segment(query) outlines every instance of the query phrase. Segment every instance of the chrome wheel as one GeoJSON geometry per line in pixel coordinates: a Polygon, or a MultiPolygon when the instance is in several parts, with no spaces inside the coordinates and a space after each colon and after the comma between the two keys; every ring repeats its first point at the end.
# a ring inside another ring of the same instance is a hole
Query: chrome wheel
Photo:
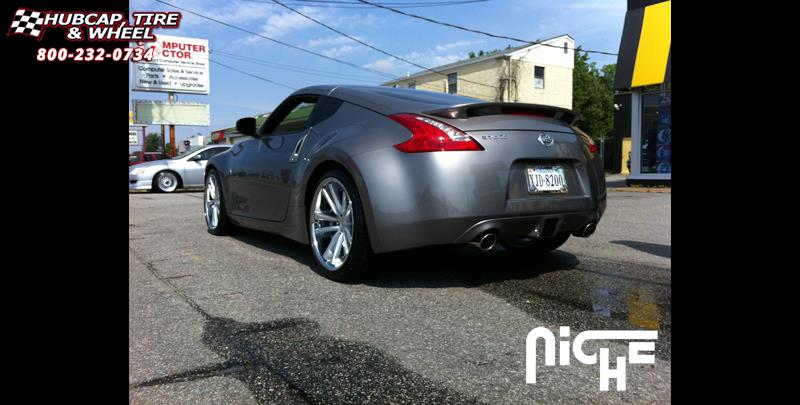
{"type": "Polygon", "coordinates": [[[220,195],[215,176],[208,176],[206,183],[206,188],[204,198],[204,213],[208,228],[213,230],[216,229],[219,223],[220,213],[220,195]]]}
{"type": "Polygon", "coordinates": [[[159,189],[164,192],[172,192],[177,188],[178,182],[177,176],[173,173],[169,172],[163,172],[158,174],[157,181],[157,185],[159,189]]]}
{"type": "Polygon", "coordinates": [[[312,249],[318,262],[326,269],[330,271],[338,270],[345,262],[351,250],[353,238],[353,220],[352,201],[344,185],[337,178],[329,177],[320,182],[314,195],[310,211],[310,234],[312,249]]]}

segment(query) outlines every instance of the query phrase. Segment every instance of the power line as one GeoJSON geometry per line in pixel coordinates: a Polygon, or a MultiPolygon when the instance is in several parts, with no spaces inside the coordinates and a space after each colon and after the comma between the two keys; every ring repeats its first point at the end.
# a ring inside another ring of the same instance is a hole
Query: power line
{"type": "MultiPolygon", "coordinates": [[[[272,67],[273,64],[282,65],[262,60],[215,50],[210,50],[211,53],[228,57],[242,61],[272,67]]],[[[226,67],[247,75],[250,76],[273,83],[273,81],[244,71],[239,70],[229,66],[223,65],[226,67]]],[[[305,72],[294,70],[292,65],[284,65],[289,67],[284,70],[294,71],[298,73],[304,73],[316,76],[324,75],[326,73],[333,73],[322,71],[324,73],[305,72]]],[[[374,83],[375,79],[370,80],[366,77],[362,77],[363,79],[345,77],[341,77],[345,79],[356,80],[373,83],[374,83]]],[[[459,94],[477,98],[481,98],[483,96],[461,91],[459,94]]],[[[213,60],[211,62],[222,65],[221,63],[213,60]]],[[[295,90],[297,89],[286,86],[283,86],[295,90]]],[[[433,89],[428,89],[426,90],[437,91],[433,89]]],[[[274,67],[279,69],[281,67],[274,67]]]]}
{"type": "MultiPolygon", "coordinates": [[[[534,45],[539,45],[563,49],[561,46],[544,43],[540,41],[533,41],[507,36],[495,34],[454,24],[436,20],[426,17],[410,13],[378,3],[371,2],[366,0],[357,0],[361,3],[386,10],[406,16],[419,19],[433,23],[465,31],[500,39],[506,39],[518,42],[534,45]]],[[[618,54],[609,52],[580,49],[580,51],[606,55],[617,56],[618,54]]],[[[566,48],[569,49],[577,49],[575,48],[566,48]]]]}
{"type": "MultiPolygon", "coordinates": [[[[312,0],[293,0],[291,1],[303,3],[288,3],[286,4],[309,7],[316,7],[350,9],[370,9],[372,6],[363,5],[357,1],[334,1],[312,0]]],[[[422,8],[439,7],[477,3],[486,2],[492,0],[459,0],[457,1],[427,2],[393,3],[386,2],[381,4],[398,8],[422,8]]],[[[249,2],[268,4],[272,4],[271,0],[242,0],[249,2]]]]}
{"type": "Polygon", "coordinates": [[[365,76],[359,76],[351,75],[335,72],[321,70],[306,68],[264,60],[212,49],[209,51],[213,54],[219,55],[233,59],[282,70],[305,74],[317,76],[324,76],[339,79],[353,80],[371,83],[375,83],[378,79],[374,78],[369,78],[365,76]]]}
{"type": "MultiPolygon", "coordinates": [[[[427,71],[439,74],[447,77],[448,74],[422,65],[400,56],[395,55],[374,46],[368,43],[349,35],[343,32],[309,16],[277,0],[271,0],[275,3],[307,19],[330,30],[351,40],[367,47],[388,56],[427,71]]],[[[488,87],[495,89],[499,87],[483,83],[477,82],[462,78],[461,81],[488,87]]]]}
{"type": "Polygon", "coordinates": [[[291,90],[296,90],[298,89],[281,83],[276,82],[266,78],[247,72],[225,64],[219,62],[215,60],[209,59],[211,63],[214,63],[232,70],[252,77],[258,79],[265,81],[269,83],[287,88],[291,90]]]}
{"type": "MultiPolygon", "coordinates": [[[[336,62],[372,73],[384,76],[394,80],[403,80],[395,75],[351,63],[332,57],[327,56],[307,49],[284,42],[244,28],[199,13],[170,3],[162,0],[155,0],[155,1],[188,13],[208,20],[258,37],[263,38],[282,45],[336,62]]],[[[243,71],[238,72],[274,83],[268,79],[254,75],[243,71]]],[[[496,89],[500,87],[491,86],[486,84],[473,82],[462,78],[461,81],[479,84],[496,89]]],[[[458,93],[477,98],[483,97],[481,96],[469,93],[464,91],[458,93]]],[[[234,70],[239,70],[229,66],[225,66],[234,70]]],[[[440,71],[436,73],[443,74],[440,71]]]]}
{"type": "MultiPolygon", "coordinates": [[[[440,5],[461,4],[470,3],[485,2],[489,0],[446,0],[444,1],[435,1],[413,2],[384,2],[378,3],[389,6],[400,6],[423,5],[440,5]]],[[[296,2],[311,3],[341,4],[359,4],[359,1],[339,0],[291,0],[296,2]]]]}
{"type": "Polygon", "coordinates": [[[174,8],[197,16],[217,23],[264,39],[307,53],[355,68],[394,79],[395,76],[387,73],[361,66],[335,58],[316,52],[272,38],[256,32],[231,24],[212,17],[207,16],[185,8],[180,7],[162,0],[155,0],[155,1],[169,6],[174,8]]]}

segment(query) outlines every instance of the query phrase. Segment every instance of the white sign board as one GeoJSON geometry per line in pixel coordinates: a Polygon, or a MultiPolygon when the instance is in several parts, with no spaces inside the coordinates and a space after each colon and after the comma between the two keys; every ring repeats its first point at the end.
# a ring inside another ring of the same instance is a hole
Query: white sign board
{"type": "Polygon", "coordinates": [[[205,126],[210,126],[210,108],[209,104],[199,103],[177,102],[172,104],[166,102],[151,100],[133,100],[134,115],[136,124],[159,125],[205,126]]]}
{"type": "Polygon", "coordinates": [[[129,131],[129,146],[137,146],[139,145],[138,140],[138,132],[136,131],[129,131]]]}
{"type": "Polygon", "coordinates": [[[146,48],[155,47],[153,59],[149,61],[132,62],[131,69],[133,76],[133,91],[171,92],[201,94],[209,94],[209,55],[208,40],[202,39],[178,37],[159,34],[156,41],[135,44],[135,46],[142,46],[146,48]]]}

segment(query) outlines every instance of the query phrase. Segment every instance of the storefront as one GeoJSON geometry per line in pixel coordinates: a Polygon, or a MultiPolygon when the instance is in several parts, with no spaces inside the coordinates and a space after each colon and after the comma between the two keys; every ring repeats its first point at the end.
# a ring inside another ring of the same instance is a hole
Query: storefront
{"type": "Polygon", "coordinates": [[[671,139],[671,1],[653,1],[629,0],[617,64],[615,83],[615,138],[621,150],[623,173],[628,172],[627,183],[671,183],[671,139]]]}

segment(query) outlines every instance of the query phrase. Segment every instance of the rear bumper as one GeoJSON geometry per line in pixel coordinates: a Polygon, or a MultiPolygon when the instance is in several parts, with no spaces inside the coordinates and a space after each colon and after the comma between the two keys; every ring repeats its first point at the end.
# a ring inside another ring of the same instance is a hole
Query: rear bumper
{"type": "Polygon", "coordinates": [[[570,189],[568,194],[529,195],[525,188],[525,178],[522,173],[525,164],[511,159],[505,162],[496,160],[496,156],[472,152],[449,152],[425,154],[403,154],[393,148],[356,156],[354,162],[360,179],[357,183],[364,207],[371,245],[376,254],[425,246],[467,243],[489,230],[497,233],[500,240],[529,236],[536,228],[543,232],[539,237],[548,237],[557,232],[577,232],[591,222],[598,222],[606,207],[605,187],[595,179],[602,178],[602,168],[594,166],[597,162],[573,160],[568,163],[572,169],[567,179],[570,189]]]}
{"type": "Polygon", "coordinates": [[[398,223],[392,226],[391,232],[383,233],[381,239],[382,245],[374,250],[378,253],[408,249],[425,246],[469,243],[487,232],[495,233],[500,241],[521,238],[551,237],[560,232],[577,232],[583,229],[588,223],[598,223],[602,214],[598,211],[589,211],[585,212],[551,213],[540,215],[533,215],[514,217],[487,217],[449,218],[412,222],[398,223]]]}
{"type": "Polygon", "coordinates": [[[582,230],[588,223],[598,223],[600,215],[596,212],[589,212],[585,213],[569,213],[508,218],[486,219],[475,224],[462,234],[454,243],[467,243],[475,240],[485,233],[491,232],[496,234],[500,240],[523,238],[548,238],[563,232],[573,233],[582,230]]]}

